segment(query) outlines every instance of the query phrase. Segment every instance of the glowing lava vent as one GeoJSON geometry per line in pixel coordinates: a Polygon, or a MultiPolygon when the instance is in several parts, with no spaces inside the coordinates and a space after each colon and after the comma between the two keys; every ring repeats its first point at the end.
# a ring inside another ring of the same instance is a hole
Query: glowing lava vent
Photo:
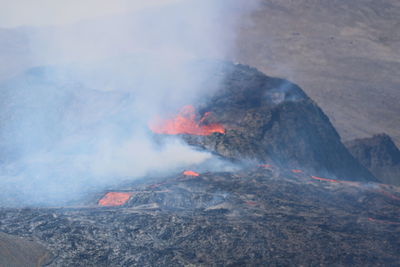
{"type": "Polygon", "coordinates": [[[188,176],[195,176],[195,177],[199,176],[199,173],[192,171],[185,171],[184,170],[183,175],[188,176]]]}
{"type": "Polygon", "coordinates": [[[292,173],[302,173],[302,171],[297,169],[293,169],[292,171],[291,169],[292,173]]]}
{"type": "Polygon", "coordinates": [[[108,192],[108,193],[104,195],[102,199],[99,200],[98,204],[101,206],[119,206],[124,204],[129,200],[132,195],[132,193],[116,192],[108,192]]]}
{"type": "Polygon", "coordinates": [[[220,124],[214,123],[206,124],[205,122],[210,115],[210,112],[206,112],[200,120],[196,121],[196,114],[195,110],[193,106],[188,105],[183,107],[177,116],[173,118],[165,120],[157,120],[149,125],[150,129],[155,133],[160,134],[176,135],[179,134],[202,135],[202,136],[209,135],[213,133],[219,133],[224,134],[226,129],[220,124]]]}

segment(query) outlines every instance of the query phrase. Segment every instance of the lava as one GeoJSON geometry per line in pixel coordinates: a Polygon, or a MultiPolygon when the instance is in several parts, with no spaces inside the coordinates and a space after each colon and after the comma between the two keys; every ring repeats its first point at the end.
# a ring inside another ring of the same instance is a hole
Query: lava
{"type": "Polygon", "coordinates": [[[337,180],[325,178],[323,178],[315,176],[311,176],[312,179],[322,181],[330,182],[339,183],[339,181],[337,180]]]}
{"type": "Polygon", "coordinates": [[[259,167],[267,169],[272,168],[272,165],[268,164],[261,164],[257,166],[259,166],[259,167]]]}
{"type": "Polygon", "coordinates": [[[119,206],[125,204],[129,199],[132,195],[132,193],[116,192],[109,192],[103,196],[103,198],[99,200],[98,204],[101,206],[119,206]]]}
{"type": "Polygon", "coordinates": [[[311,176],[312,179],[316,180],[329,182],[336,183],[346,184],[356,186],[360,186],[360,183],[356,182],[341,180],[337,180],[333,179],[323,178],[315,176],[311,176]]]}
{"type": "Polygon", "coordinates": [[[154,123],[150,123],[149,127],[154,133],[161,134],[175,135],[179,134],[202,135],[200,136],[210,135],[213,133],[219,133],[224,134],[226,129],[220,124],[214,123],[206,124],[205,121],[209,118],[211,113],[207,111],[199,121],[196,120],[196,113],[194,107],[189,105],[183,107],[177,116],[171,119],[163,120],[158,120],[154,123]]]}
{"type": "Polygon", "coordinates": [[[254,201],[246,201],[245,204],[250,206],[254,206],[258,205],[258,203],[254,201]]]}
{"type": "Polygon", "coordinates": [[[292,172],[295,173],[302,173],[303,171],[295,169],[293,169],[292,172]]]}
{"type": "Polygon", "coordinates": [[[200,175],[199,173],[192,171],[185,171],[184,170],[183,175],[188,176],[195,176],[196,177],[200,175]]]}
{"type": "Polygon", "coordinates": [[[378,190],[380,189],[376,190],[375,191],[384,195],[389,198],[393,199],[394,200],[400,201],[400,197],[398,197],[390,193],[383,190],[378,190]]]}

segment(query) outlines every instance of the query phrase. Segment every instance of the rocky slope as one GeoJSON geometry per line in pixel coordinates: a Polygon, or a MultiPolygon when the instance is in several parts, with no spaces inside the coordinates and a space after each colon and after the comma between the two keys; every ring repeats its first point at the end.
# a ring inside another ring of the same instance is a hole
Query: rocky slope
{"type": "Polygon", "coordinates": [[[396,185],[400,185],[400,151],[389,136],[385,134],[381,134],[370,137],[372,138],[357,139],[346,143],[346,145],[354,157],[365,167],[378,178],[381,182],[396,185]]]}
{"type": "Polygon", "coordinates": [[[318,106],[296,85],[286,80],[269,77],[253,68],[242,65],[225,64],[222,73],[224,79],[219,88],[212,96],[205,98],[204,103],[197,104],[200,113],[208,112],[212,114],[206,123],[219,122],[226,128],[225,134],[215,134],[207,136],[184,136],[188,143],[198,145],[227,157],[239,160],[249,159],[261,162],[273,162],[280,165],[312,170],[320,175],[336,176],[340,179],[375,181],[374,177],[354,159],[341,142],[340,138],[328,118],[318,106]]]}

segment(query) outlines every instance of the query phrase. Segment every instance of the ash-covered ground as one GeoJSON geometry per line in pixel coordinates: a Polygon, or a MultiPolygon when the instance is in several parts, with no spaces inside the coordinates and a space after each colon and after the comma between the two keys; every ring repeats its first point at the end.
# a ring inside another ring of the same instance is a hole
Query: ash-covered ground
{"type": "Polygon", "coordinates": [[[253,166],[238,172],[202,173],[198,176],[175,175],[152,184],[140,183],[113,189],[117,192],[132,192],[132,197],[125,205],[118,207],[98,207],[98,196],[94,196],[87,207],[42,209],[38,208],[12,209],[2,208],[0,214],[0,231],[32,239],[46,246],[54,256],[49,266],[232,266],[245,265],[256,266],[319,265],[394,266],[399,263],[400,233],[400,190],[396,187],[372,183],[346,182],[313,178],[308,173],[281,169],[267,166],[253,166]]]}

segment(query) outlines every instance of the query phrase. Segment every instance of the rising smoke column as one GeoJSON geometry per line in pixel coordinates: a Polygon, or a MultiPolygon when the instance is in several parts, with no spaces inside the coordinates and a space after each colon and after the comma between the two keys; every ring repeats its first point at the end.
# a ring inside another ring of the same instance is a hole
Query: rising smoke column
{"type": "Polygon", "coordinates": [[[138,178],[154,173],[169,172],[183,169],[188,165],[199,164],[211,158],[210,154],[194,150],[176,139],[170,138],[164,143],[154,142],[152,133],[148,128],[148,122],[158,114],[170,113],[208,93],[208,88],[204,86],[210,73],[215,72],[217,68],[211,59],[224,57],[233,46],[235,35],[235,20],[239,19],[243,9],[238,7],[240,1],[181,1],[168,5],[150,8],[136,13],[98,18],[66,25],[49,26],[30,29],[30,46],[36,67],[0,85],[1,102],[0,111],[1,120],[0,133],[0,185],[6,197],[1,200],[1,205],[61,205],[80,198],[90,191],[94,191],[113,184],[138,178]]]}

